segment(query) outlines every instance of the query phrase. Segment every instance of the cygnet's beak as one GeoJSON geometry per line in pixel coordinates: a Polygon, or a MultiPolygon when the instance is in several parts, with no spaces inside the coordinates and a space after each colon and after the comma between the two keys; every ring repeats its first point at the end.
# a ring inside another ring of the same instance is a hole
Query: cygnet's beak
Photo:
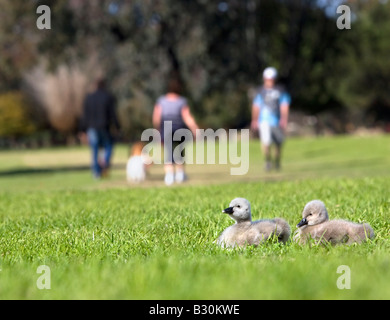
{"type": "Polygon", "coordinates": [[[227,208],[222,211],[223,213],[232,214],[233,212],[233,207],[229,207],[227,208]]]}
{"type": "Polygon", "coordinates": [[[308,224],[308,222],[306,218],[303,218],[297,225],[298,229],[300,227],[308,224]]]}

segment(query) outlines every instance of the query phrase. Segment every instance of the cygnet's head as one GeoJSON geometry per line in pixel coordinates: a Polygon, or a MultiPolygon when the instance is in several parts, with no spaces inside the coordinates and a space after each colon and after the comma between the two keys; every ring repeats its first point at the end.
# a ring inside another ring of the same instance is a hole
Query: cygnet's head
{"type": "Polygon", "coordinates": [[[234,198],[236,199],[232,200],[228,208],[225,209],[221,212],[229,214],[230,217],[238,222],[243,221],[251,221],[251,209],[249,201],[243,198],[234,198]]]}
{"type": "Polygon", "coordinates": [[[324,203],[322,201],[318,200],[314,200],[307,203],[304,208],[302,214],[303,219],[297,224],[297,227],[301,227],[305,225],[316,225],[326,221],[329,219],[327,210],[324,203]]]}

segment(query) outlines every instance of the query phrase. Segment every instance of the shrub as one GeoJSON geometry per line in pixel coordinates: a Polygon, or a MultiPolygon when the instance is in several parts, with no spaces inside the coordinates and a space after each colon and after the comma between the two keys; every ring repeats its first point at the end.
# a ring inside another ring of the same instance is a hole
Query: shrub
{"type": "Polygon", "coordinates": [[[122,130],[125,137],[131,140],[139,140],[143,131],[148,128],[152,128],[152,113],[153,103],[149,97],[139,91],[135,91],[135,95],[131,98],[122,100],[119,104],[118,109],[118,115],[122,130]]]}
{"type": "Polygon", "coordinates": [[[28,135],[36,131],[36,127],[31,119],[31,115],[29,113],[29,108],[23,96],[20,92],[10,92],[0,95],[0,137],[10,137],[14,138],[28,135]]]}
{"type": "Polygon", "coordinates": [[[238,91],[219,92],[215,92],[206,97],[203,101],[201,111],[195,113],[203,115],[197,117],[200,126],[206,128],[211,128],[215,129],[220,128],[241,128],[247,126],[250,121],[250,105],[246,93],[238,91]]]}
{"type": "Polygon", "coordinates": [[[77,128],[82,111],[83,100],[88,92],[88,85],[90,80],[94,78],[98,68],[93,65],[94,59],[82,66],[81,62],[61,65],[51,72],[46,68],[44,63],[24,75],[24,80],[25,90],[30,99],[44,111],[52,128],[62,133],[68,134],[74,132],[77,128]],[[93,68],[96,70],[92,73],[93,68]]]}

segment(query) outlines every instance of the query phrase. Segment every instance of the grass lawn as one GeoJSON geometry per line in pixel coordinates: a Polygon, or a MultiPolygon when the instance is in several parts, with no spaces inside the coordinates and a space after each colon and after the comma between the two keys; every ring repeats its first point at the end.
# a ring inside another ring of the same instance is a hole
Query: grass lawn
{"type": "Polygon", "coordinates": [[[230,165],[188,165],[190,179],[186,184],[167,188],[163,183],[163,169],[161,165],[152,166],[149,181],[141,185],[128,185],[125,180],[125,165],[128,151],[126,146],[117,146],[110,179],[94,182],[89,171],[89,151],[85,147],[61,148],[31,151],[1,151],[0,157],[0,299],[390,299],[390,136],[364,137],[343,137],[304,138],[290,138],[285,146],[282,172],[263,173],[263,164],[258,140],[250,143],[250,166],[248,174],[243,176],[230,176],[230,165]],[[375,240],[360,245],[342,246],[301,246],[293,242],[284,245],[270,242],[256,248],[224,250],[212,243],[224,229],[234,222],[220,211],[235,197],[244,197],[251,201],[253,219],[284,217],[295,231],[305,204],[312,199],[321,199],[326,203],[330,217],[370,223],[376,234],[375,240]],[[351,289],[338,289],[337,282],[342,273],[337,273],[339,266],[348,266],[350,270],[351,289]],[[37,285],[48,272],[37,273],[37,268],[43,265],[50,267],[50,290],[39,289],[37,285]]]}

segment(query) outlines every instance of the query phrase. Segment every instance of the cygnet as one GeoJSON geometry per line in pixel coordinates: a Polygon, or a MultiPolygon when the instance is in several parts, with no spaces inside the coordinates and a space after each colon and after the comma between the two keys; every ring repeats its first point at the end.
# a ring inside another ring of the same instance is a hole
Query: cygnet
{"type": "Polygon", "coordinates": [[[347,243],[345,244],[360,243],[368,238],[373,240],[374,236],[374,232],[371,226],[366,223],[360,224],[343,220],[329,220],[328,213],[325,204],[319,200],[313,200],[306,204],[302,213],[302,220],[297,224],[298,232],[294,239],[302,243],[306,243],[311,238],[317,242],[328,242],[332,244],[347,243]]]}
{"type": "Polygon", "coordinates": [[[222,212],[228,214],[236,222],[234,225],[230,226],[224,230],[217,240],[217,244],[223,247],[230,247],[252,245],[258,246],[262,242],[275,235],[279,242],[285,243],[289,238],[291,231],[289,224],[284,219],[278,218],[266,220],[267,219],[262,220],[252,221],[251,214],[251,209],[250,202],[243,198],[235,198],[230,204],[228,208],[224,209],[222,212]]]}

